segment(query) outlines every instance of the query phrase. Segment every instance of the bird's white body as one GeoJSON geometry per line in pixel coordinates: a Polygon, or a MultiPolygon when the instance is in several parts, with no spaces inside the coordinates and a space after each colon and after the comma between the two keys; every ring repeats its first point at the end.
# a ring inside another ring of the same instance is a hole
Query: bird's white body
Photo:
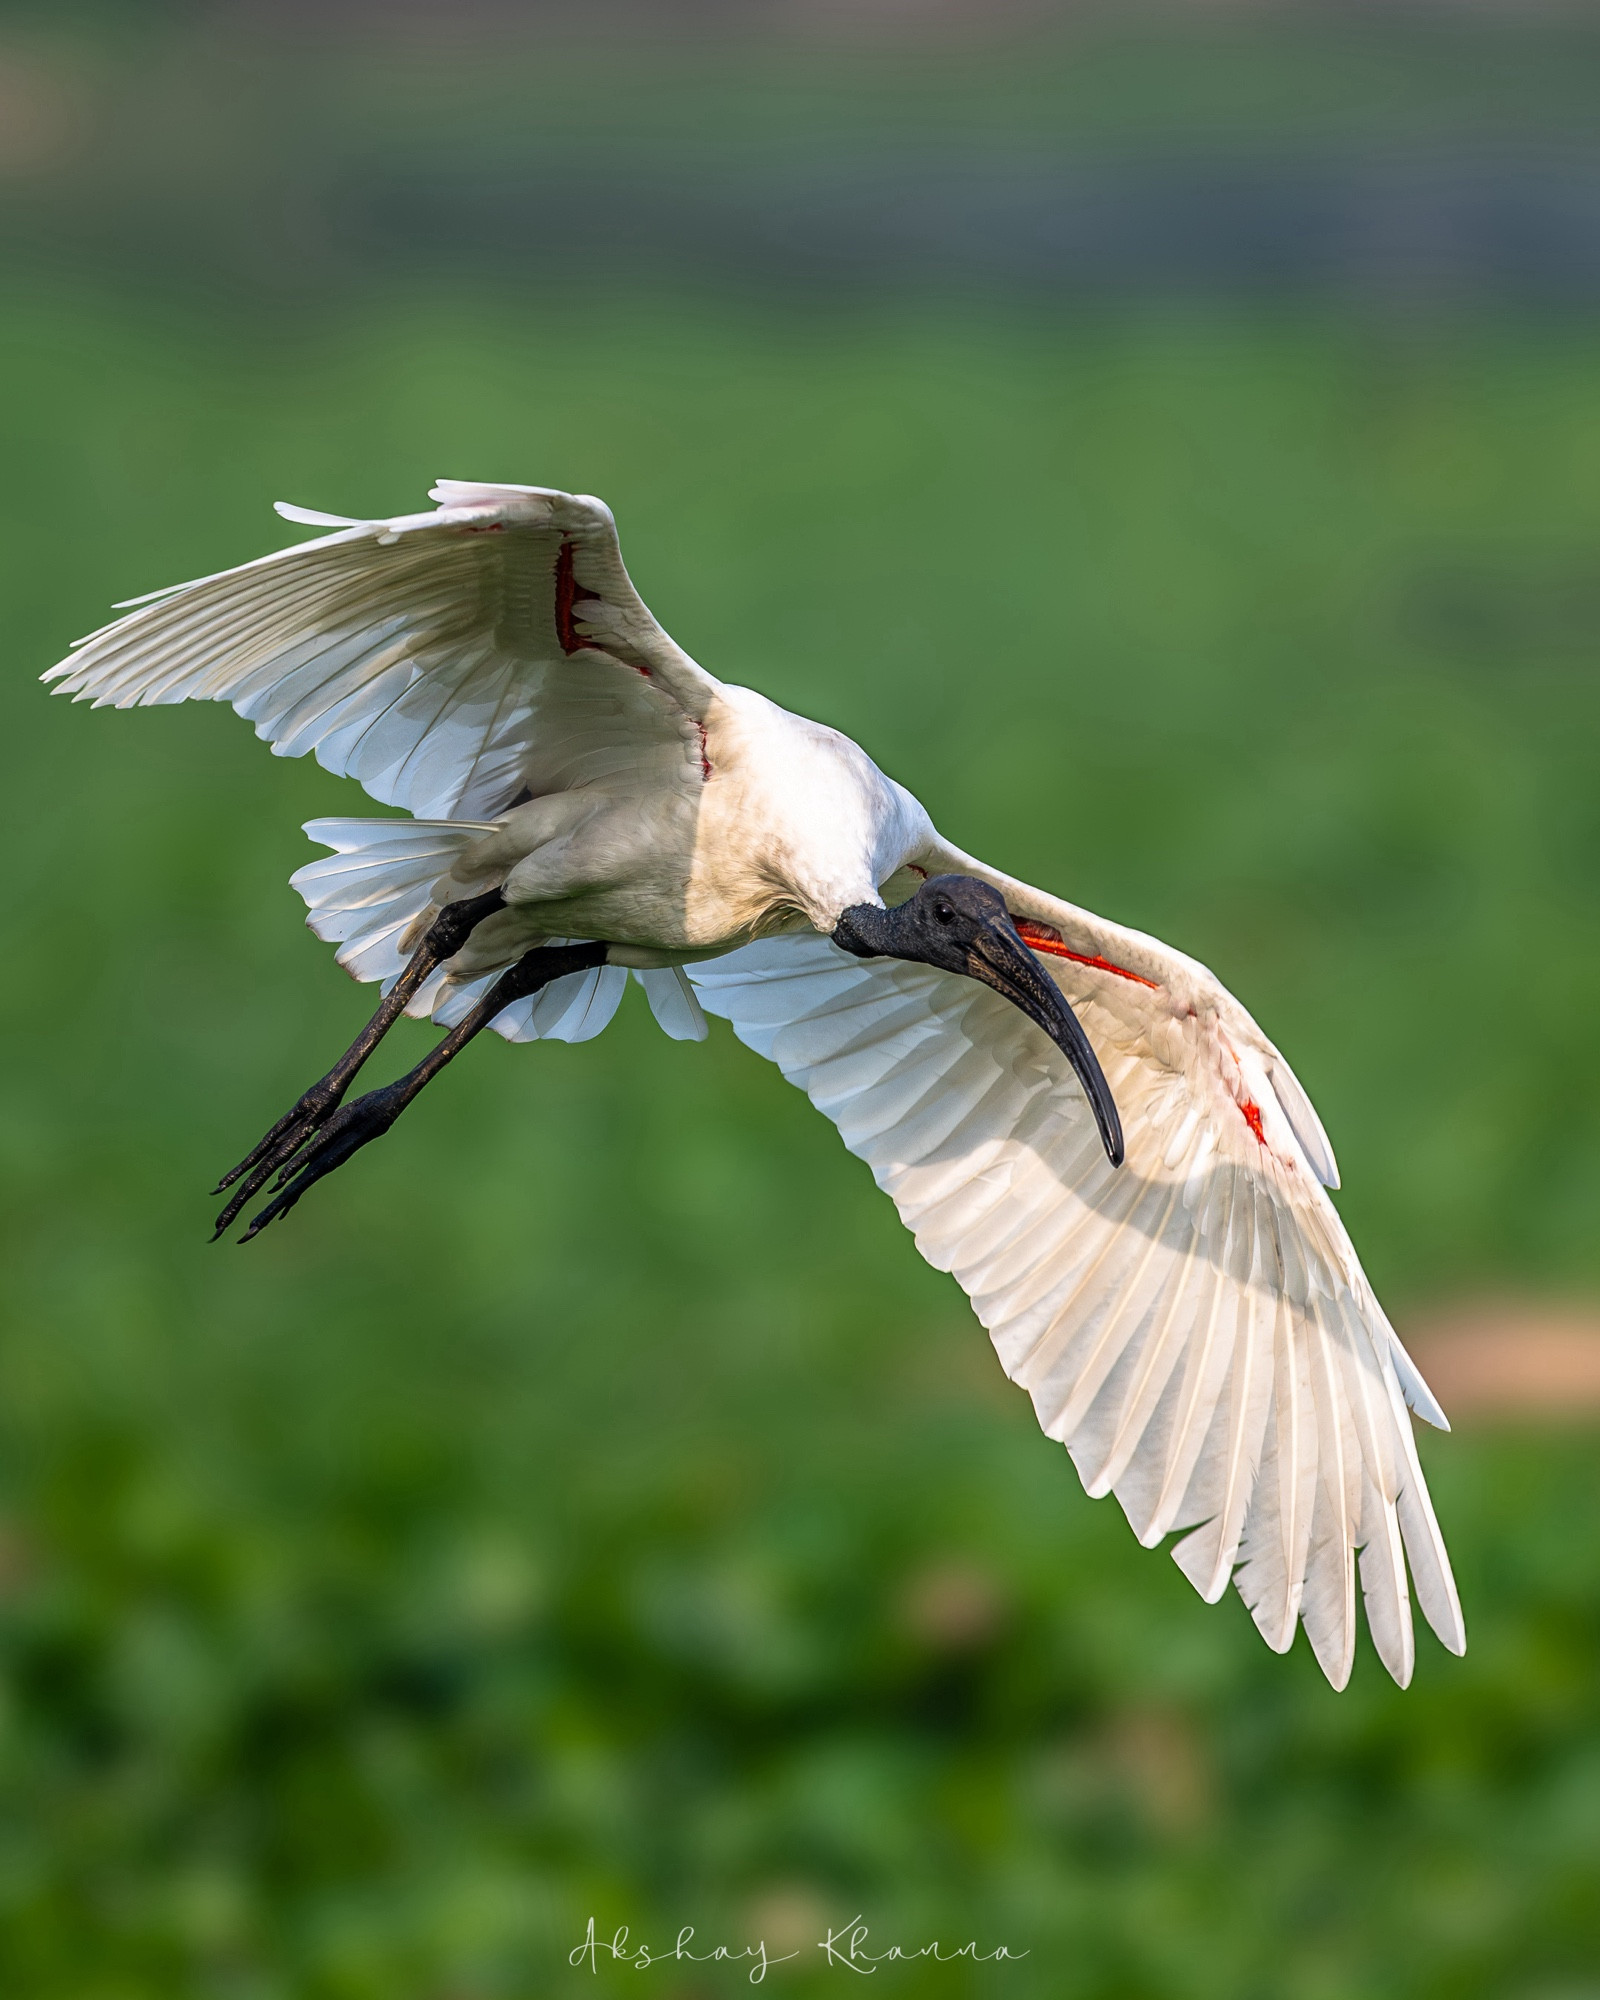
{"type": "Polygon", "coordinates": [[[1048,1433],[1067,1444],[1091,1493],[1114,1492],[1147,1545],[1182,1527],[1176,1558],[1208,1599],[1234,1579],[1270,1645],[1287,1648],[1298,1620],[1336,1686],[1353,1663],[1357,1574],[1381,1657],[1403,1683],[1414,1663],[1407,1568],[1426,1617],[1452,1651],[1464,1645],[1459,1605],[1405,1411],[1444,1421],[1373,1295],[1325,1189],[1338,1183],[1327,1135],[1287,1063],[1236,999],[1196,961],[1002,874],[944,842],[917,801],[844,736],[704,673],[655,623],[626,578],[608,509],[581,495],[444,482],[434,513],[357,524],[285,509],[334,533],[160,597],[91,638],[53,673],[76,697],[119,706],[202,697],[229,699],[283,755],[309,751],[415,818],[314,822],[308,830],[334,853],[295,875],[315,927],[357,977],[392,982],[438,909],[496,887],[507,902],[419,989],[410,1010],[459,1021],[506,967],[541,940],[601,940],[609,961],[511,1005],[493,1023],[509,1039],[587,1039],[609,1021],[633,972],[669,1034],[704,1035],[703,1006],[805,1088],[892,1196],[928,1261],[955,1274],[1048,1433]],[[845,909],[909,897],[922,879],[954,872],[993,885],[1088,1034],[1114,1094],[1126,1136],[1126,1164],[1111,1167],[1061,1050],[995,991],[924,964],[850,957],[829,938],[845,909]]]}
{"type": "Polygon", "coordinates": [[[751,689],[723,685],[702,710],[702,769],[692,789],[584,790],[552,793],[514,808],[464,851],[434,895],[434,905],[493,885],[501,887],[512,907],[462,953],[462,970],[505,963],[505,949],[554,935],[606,940],[612,964],[650,968],[720,954],[780,929],[832,930],[844,908],[877,899],[880,887],[935,843],[931,822],[916,800],[841,734],[786,711],[751,689]]]}

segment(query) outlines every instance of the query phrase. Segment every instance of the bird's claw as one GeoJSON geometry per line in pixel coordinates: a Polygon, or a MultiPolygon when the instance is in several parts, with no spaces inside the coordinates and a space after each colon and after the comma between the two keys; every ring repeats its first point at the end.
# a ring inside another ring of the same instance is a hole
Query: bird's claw
{"type": "Polygon", "coordinates": [[[336,1069],[311,1086],[243,1159],[221,1178],[212,1192],[220,1195],[242,1177],[252,1177],[254,1192],[273,1171],[302,1146],[313,1131],[317,1130],[340,1104],[350,1079],[336,1069]],[[262,1169],[258,1179],[253,1170],[262,1169]]]}
{"type": "MultiPolygon", "coordinates": [[[[248,1243],[270,1223],[288,1212],[314,1183],[347,1161],[358,1150],[387,1131],[410,1099],[402,1081],[370,1092],[333,1112],[304,1148],[283,1161],[276,1155],[250,1175],[252,1194],[278,1168],[275,1188],[280,1190],[255,1216],[239,1241],[248,1243]]],[[[218,1225],[220,1234],[250,1195],[244,1192],[234,1196],[218,1225]]]]}
{"type": "Polygon", "coordinates": [[[265,1155],[258,1147],[255,1163],[238,1184],[217,1217],[211,1241],[218,1241],[242,1210],[281,1168],[284,1174],[292,1170],[296,1156],[318,1128],[314,1123],[287,1130],[265,1155]]]}
{"type": "Polygon", "coordinates": [[[216,1219],[212,1242],[219,1240],[250,1200],[279,1172],[281,1186],[302,1148],[337,1111],[349,1080],[332,1071],[309,1088],[287,1113],[281,1117],[250,1153],[221,1179],[212,1193],[222,1193],[233,1185],[234,1191],[216,1219]]]}

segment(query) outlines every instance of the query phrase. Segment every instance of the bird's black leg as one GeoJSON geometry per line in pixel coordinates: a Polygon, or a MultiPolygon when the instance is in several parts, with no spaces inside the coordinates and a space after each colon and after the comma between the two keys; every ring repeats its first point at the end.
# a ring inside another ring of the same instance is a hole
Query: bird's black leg
{"type": "MultiPolygon", "coordinates": [[[[534,948],[508,970],[462,1021],[414,1069],[390,1085],[372,1091],[330,1113],[305,1149],[283,1163],[274,1186],[282,1190],[255,1215],[240,1241],[248,1242],[273,1220],[286,1213],[317,1180],[334,1170],[365,1144],[382,1135],[426,1084],[507,1006],[567,974],[604,964],[607,948],[603,943],[534,948]]],[[[219,1231],[227,1226],[240,1205],[234,1200],[219,1222],[219,1231]]]]}
{"type": "Polygon", "coordinates": [[[499,888],[482,895],[445,906],[431,925],[400,976],[366,1026],[331,1070],[311,1086],[244,1159],[223,1176],[213,1193],[221,1193],[237,1181],[243,1182],[219,1217],[216,1234],[220,1236],[242,1207],[333,1113],[360,1069],[432,971],[459,951],[477,925],[506,907],[499,888]]]}

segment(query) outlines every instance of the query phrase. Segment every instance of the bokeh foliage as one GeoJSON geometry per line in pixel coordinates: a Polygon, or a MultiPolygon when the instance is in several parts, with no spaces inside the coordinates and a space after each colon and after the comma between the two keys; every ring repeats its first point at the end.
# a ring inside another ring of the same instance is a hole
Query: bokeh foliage
{"type": "MultiPolygon", "coordinates": [[[[8,1082],[0,1112],[6,1314],[0,1350],[0,1990],[43,2000],[335,2000],[739,1990],[741,1969],[569,1972],[584,1923],[788,1949],[862,1910],[874,1941],[1009,1943],[1020,1965],[884,1970],[891,1992],[1016,1996],[1572,1996],[1600,1991],[1600,1475],[1588,1437],[1424,1440],[1472,1634],[1464,1663],[1424,1639],[1413,1689],[1391,1688],[1364,1642],[1350,1691],[1335,1698],[1304,1648],[1270,1657],[1235,1599],[1209,1611],[1039,1435],[952,1285],[928,1271],[832,1128],[718,1026],[703,1048],[666,1043],[638,1003],[586,1048],[477,1046],[392,1134],[249,1251],[206,1247],[207,1187],[365,1015],[286,888],[312,814],[373,808],[314,765],[275,762],[226,709],[97,714],[48,701],[33,677],[120,597],[270,546],[274,496],[359,513],[413,507],[435,473],[565,483],[609,498],[644,595],[706,665],[857,733],[960,843],[1207,959],[1290,1052],[1339,1146],[1356,1240],[1394,1308],[1456,1288],[1596,1282],[1597,1104],[1600,374],[1589,329],[1147,309],[1026,321],[885,309],[844,319],[600,296],[393,297],[303,320],[35,286],[0,321],[8,1082]]],[[[837,1990],[808,1948],[778,1990],[837,1990]]]]}

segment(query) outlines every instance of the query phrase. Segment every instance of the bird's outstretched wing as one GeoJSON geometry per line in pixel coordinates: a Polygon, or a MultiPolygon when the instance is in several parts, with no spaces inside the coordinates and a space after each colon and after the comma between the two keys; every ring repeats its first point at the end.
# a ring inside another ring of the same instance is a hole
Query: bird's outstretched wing
{"type": "Polygon", "coordinates": [[[663,632],[633,588],[622,561],[612,514],[600,500],[538,488],[442,481],[431,491],[437,510],[389,520],[353,521],[283,506],[285,516],[336,531],[157,596],[88,638],[44,677],[75,698],[121,707],[213,698],[230,702],[282,756],[313,752],[330,771],[357,778],[375,798],[427,818],[490,818],[526,793],[537,795],[581,784],[698,788],[704,777],[702,717],[718,686],[663,632]]]}
{"type": "Polygon", "coordinates": [[[704,1005],[806,1091],[893,1199],[928,1262],[957,1276],[1011,1376],[1029,1391],[1044,1431],[1066,1444],[1091,1495],[1114,1492],[1145,1545],[1187,1528],[1173,1554],[1208,1602],[1233,1579],[1269,1645],[1286,1651],[1299,1619],[1329,1680],[1342,1687],[1353,1665],[1357,1571],[1377,1651],[1403,1686],[1415,1653],[1405,1559],[1424,1614],[1447,1648],[1465,1647],[1459,1600],[1416,1454],[1407,1407],[1445,1421],[1378,1305],[1322,1183],[1334,1181],[1332,1154],[1305,1094],[1250,1017],[1204,968],[1142,935],[1117,929],[946,849],[926,856],[930,872],[977,872],[1003,890],[1029,941],[1070,999],[1099,1055],[1122,1115],[1127,1164],[1111,1168],[1079,1086],[1056,1047],[1013,1006],[979,983],[902,961],[853,959],[819,936],[773,937],[689,970],[704,1005]]]}

